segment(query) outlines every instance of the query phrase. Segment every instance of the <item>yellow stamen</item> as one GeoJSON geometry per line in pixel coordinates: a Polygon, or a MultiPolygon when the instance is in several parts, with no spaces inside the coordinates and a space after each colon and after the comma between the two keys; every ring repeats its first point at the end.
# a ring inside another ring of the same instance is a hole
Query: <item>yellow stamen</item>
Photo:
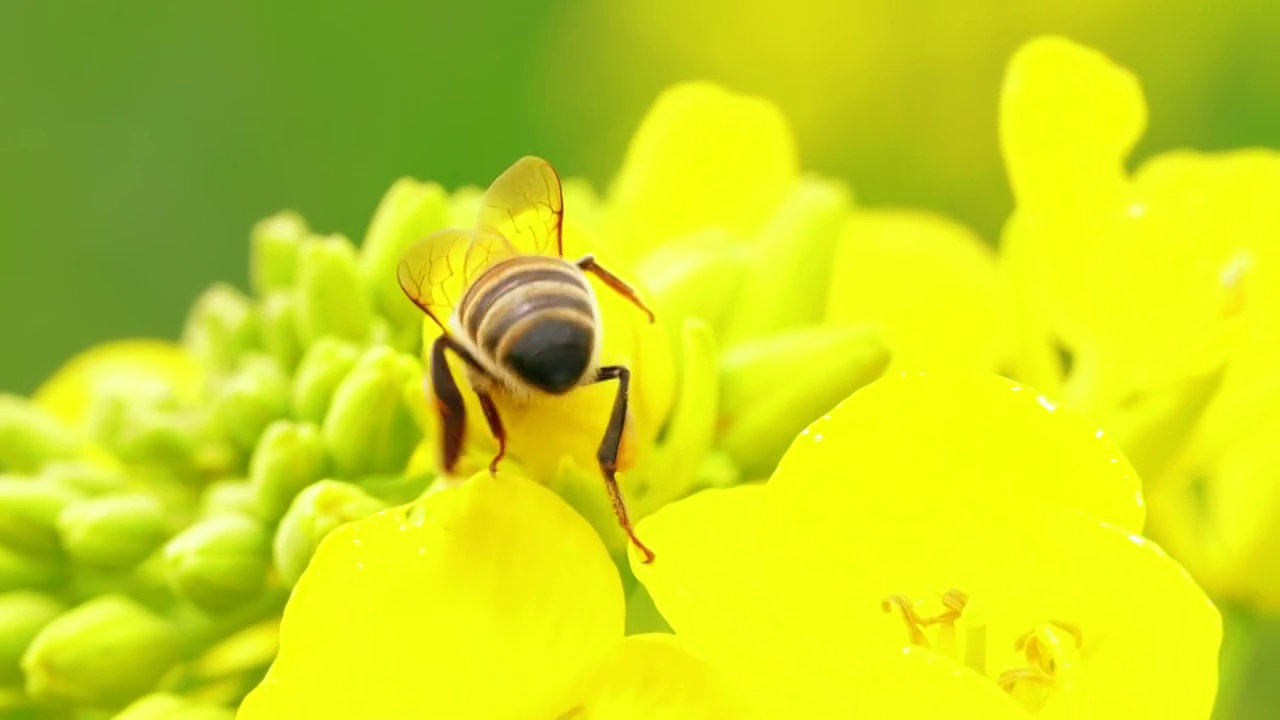
{"type": "Polygon", "coordinates": [[[1051,621],[1039,625],[1016,639],[1015,648],[1023,653],[1029,666],[1008,670],[998,677],[999,686],[1024,705],[1028,711],[1036,711],[1053,697],[1059,698],[1064,710],[1081,705],[1082,686],[1080,671],[1080,652],[1083,642],[1083,632],[1074,624],[1063,621],[1051,621]]]}

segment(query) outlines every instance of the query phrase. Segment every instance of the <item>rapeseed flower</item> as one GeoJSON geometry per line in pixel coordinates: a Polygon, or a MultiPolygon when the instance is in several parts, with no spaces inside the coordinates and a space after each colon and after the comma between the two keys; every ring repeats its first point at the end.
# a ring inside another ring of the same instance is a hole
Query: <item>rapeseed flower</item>
{"type": "Polygon", "coordinates": [[[1038,357],[1042,377],[1059,376],[1065,404],[1084,410],[1115,434],[1146,480],[1154,534],[1217,597],[1280,608],[1280,578],[1257,570],[1280,546],[1280,456],[1265,438],[1274,434],[1280,403],[1280,215],[1273,200],[1280,191],[1280,154],[1259,148],[1210,153],[1177,150],[1155,156],[1130,173],[1123,165],[1145,127],[1147,110],[1137,78],[1098,52],[1052,36],[1028,43],[1010,62],[1001,104],[1001,138],[1017,205],[1000,251],[1020,308],[1024,358],[1038,357]],[[1068,350],[1072,360],[1066,372],[1043,361],[1055,343],[1068,350]]]}
{"type": "Polygon", "coordinates": [[[486,470],[465,482],[416,502],[346,524],[326,536],[294,591],[280,627],[280,652],[265,680],[247,697],[237,717],[244,720],[302,717],[321,719],[417,717],[510,719],[539,718],[750,718],[739,694],[713,668],[685,651],[674,636],[659,634],[623,635],[625,611],[622,581],[604,545],[589,523],[542,485],[506,473],[492,478],[486,470]]]}
{"type": "Polygon", "coordinates": [[[1221,627],[1217,610],[1181,567],[1141,534],[1144,512],[1138,478],[1117,448],[1095,426],[1030,389],[999,377],[955,372],[888,376],[858,391],[798,437],[768,482],[701,493],[665,507],[639,525],[663,562],[632,566],[681,641],[748,691],[767,717],[933,716],[996,717],[1207,717],[1213,704],[1221,627]]]}

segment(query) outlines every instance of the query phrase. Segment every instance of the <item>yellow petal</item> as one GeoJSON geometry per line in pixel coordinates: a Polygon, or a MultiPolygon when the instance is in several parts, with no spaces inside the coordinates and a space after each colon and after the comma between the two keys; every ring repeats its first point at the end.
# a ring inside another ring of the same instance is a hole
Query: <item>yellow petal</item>
{"type": "Polygon", "coordinates": [[[929,213],[901,211],[861,211],[849,221],[837,249],[826,318],[830,323],[849,324],[874,323],[880,327],[893,353],[892,369],[927,369],[931,367],[954,367],[993,371],[1009,351],[1010,323],[992,252],[974,233],[950,220],[929,213]]]}
{"type": "Polygon", "coordinates": [[[621,582],[604,548],[588,524],[548,490],[524,479],[483,474],[417,502],[342,527],[326,537],[292,596],[281,623],[281,651],[267,679],[247,698],[239,718],[330,718],[403,717],[552,718],[568,707],[584,682],[622,636],[624,608],[621,582]]]}
{"type": "Polygon", "coordinates": [[[160,340],[136,339],[118,341],[96,346],[75,356],[61,367],[34,392],[33,398],[36,403],[72,427],[81,426],[97,393],[114,387],[147,388],[155,387],[172,392],[179,401],[193,402],[202,386],[203,374],[198,363],[180,345],[160,340]]]}
{"type": "Polygon", "coordinates": [[[857,391],[825,417],[815,422],[796,439],[771,479],[770,488],[806,512],[813,512],[812,525],[892,527],[898,521],[905,528],[942,519],[961,522],[967,517],[979,528],[984,518],[1012,517],[1044,505],[1078,510],[1108,522],[1139,532],[1145,519],[1138,476],[1108,437],[1080,414],[1058,406],[1032,389],[995,375],[939,372],[890,375],[857,391]]]}
{"type": "Polygon", "coordinates": [[[1081,649],[1089,704],[1095,713],[1116,717],[1202,718],[1210,716],[1217,688],[1221,619],[1216,608],[1183,568],[1153,543],[1122,528],[1102,525],[1076,514],[1058,513],[1043,516],[1044,538],[1054,538],[1038,550],[1038,566],[1045,569],[1043,583],[1033,576],[1025,576],[1025,586],[1033,597],[1023,597],[1028,606],[1039,605],[1079,624],[1082,633],[1081,649]]]}
{"type": "Polygon", "coordinates": [[[678,235],[716,226],[746,235],[757,229],[797,177],[797,157],[791,132],[779,109],[765,100],[736,94],[710,83],[697,82],[677,85],[661,93],[633,137],[611,194],[606,225],[609,236],[619,238],[633,260],[678,235]]]}
{"type": "Polygon", "coordinates": [[[1150,494],[1152,531],[1183,562],[1215,597],[1240,601],[1271,612],[1280,608],[1280,578],[1276,573],[1258,571],[1269,566],[1280,553],[1280,455],[1274,440],[1280,432],[1280,412],[1274,404],[1268,414],[1237,434],[1211,462],[1195,469],[1194,475],[1182,477],[1154,489],[1150,494]]]}
{"type": "Polygon", "coordinates": [[[645,634],[626,637],[598,670],[585,697],[563,716],[563,720],[647,720],[653,718],[668,720],[749,720],[757,715],[739,690],[733,686],[711,665],[687,652],[673,635],[666,634],[645,634]]]}
{"type": "Polygon", "coordinates": [[[633,560],[631,565],[684,645],[722,671],[770,718],[881,716],[924,717],[940,713],[966,717],[1021,718],[1021,711],[983,677],[928,653],[902,651],[901,626],[881,621],[880,600],[858,576],[845,574],[838,558],[855,554],[829,547],[830,556],[767,520],[768,487],[760,485],[705,491],[667,506],[640,523],[639,531],[659,557],[651,566],[633,560]]]}
{"type": "Polygon", "coordinates": [[[1053,322],[1073,345],[1091,341],[1102,314],[1095,289],[1090,286],[1098,270],[1106,270],[1098,254],[1110,244],[1130,205],[1123,161],[1145,127],[1146,109],[1137,78],[1098,52],[1059,37],[1041,37],[1024,44],[1011,59],[1003,85],[1000,112],[1001,145],[1018,209],[1036,243],[1034,275],[1054,299],[1053,322]]]}

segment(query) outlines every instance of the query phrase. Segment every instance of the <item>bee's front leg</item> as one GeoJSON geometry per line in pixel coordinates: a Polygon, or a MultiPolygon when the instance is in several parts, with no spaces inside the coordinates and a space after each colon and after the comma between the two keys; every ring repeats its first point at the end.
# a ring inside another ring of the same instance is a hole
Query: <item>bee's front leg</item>
{"type": "Polygon", "coordinates": [[[506,454],[506,432],[496,406],[488,392],[478,391],[476,393],[488,425],[498,445],[498,451],[491,461],[489,468],[491,475],[496,475],[499,463],[506,454]]]}
{"type": "Polygon", "coordinates": [[[635,290],[627,283],[597,263],[593,255],[588,254],[574,264],[583,271],[592,273],[609,287],[631,302],[647,315],[650,323],[655,322],[655,315],[639,297],[635,290]]]}

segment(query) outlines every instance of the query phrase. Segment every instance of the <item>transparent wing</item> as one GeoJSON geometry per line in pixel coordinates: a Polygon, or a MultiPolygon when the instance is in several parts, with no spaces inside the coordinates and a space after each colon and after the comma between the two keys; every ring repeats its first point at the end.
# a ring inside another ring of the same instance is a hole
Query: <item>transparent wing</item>
{"type": "Polygon", "coordinates": [[[434,232],[411,246],[404,252],[397,269],[397,279],[406,296],[446,332],[449,318],[469,286],[495,262],[514,253],[513,247],[502,238],[470,230],[450,228],[434,232]]]}
{"type": "Polygon", "coordinates": [[[514,163],[493,182],[483,196],[478,221],[481,232],[497,234],[509,241],[514,249],[522,253],[563,257],[562,240],[563,198],[560,179],[556,171],[546,160],[528,155],[514,163]]]}

